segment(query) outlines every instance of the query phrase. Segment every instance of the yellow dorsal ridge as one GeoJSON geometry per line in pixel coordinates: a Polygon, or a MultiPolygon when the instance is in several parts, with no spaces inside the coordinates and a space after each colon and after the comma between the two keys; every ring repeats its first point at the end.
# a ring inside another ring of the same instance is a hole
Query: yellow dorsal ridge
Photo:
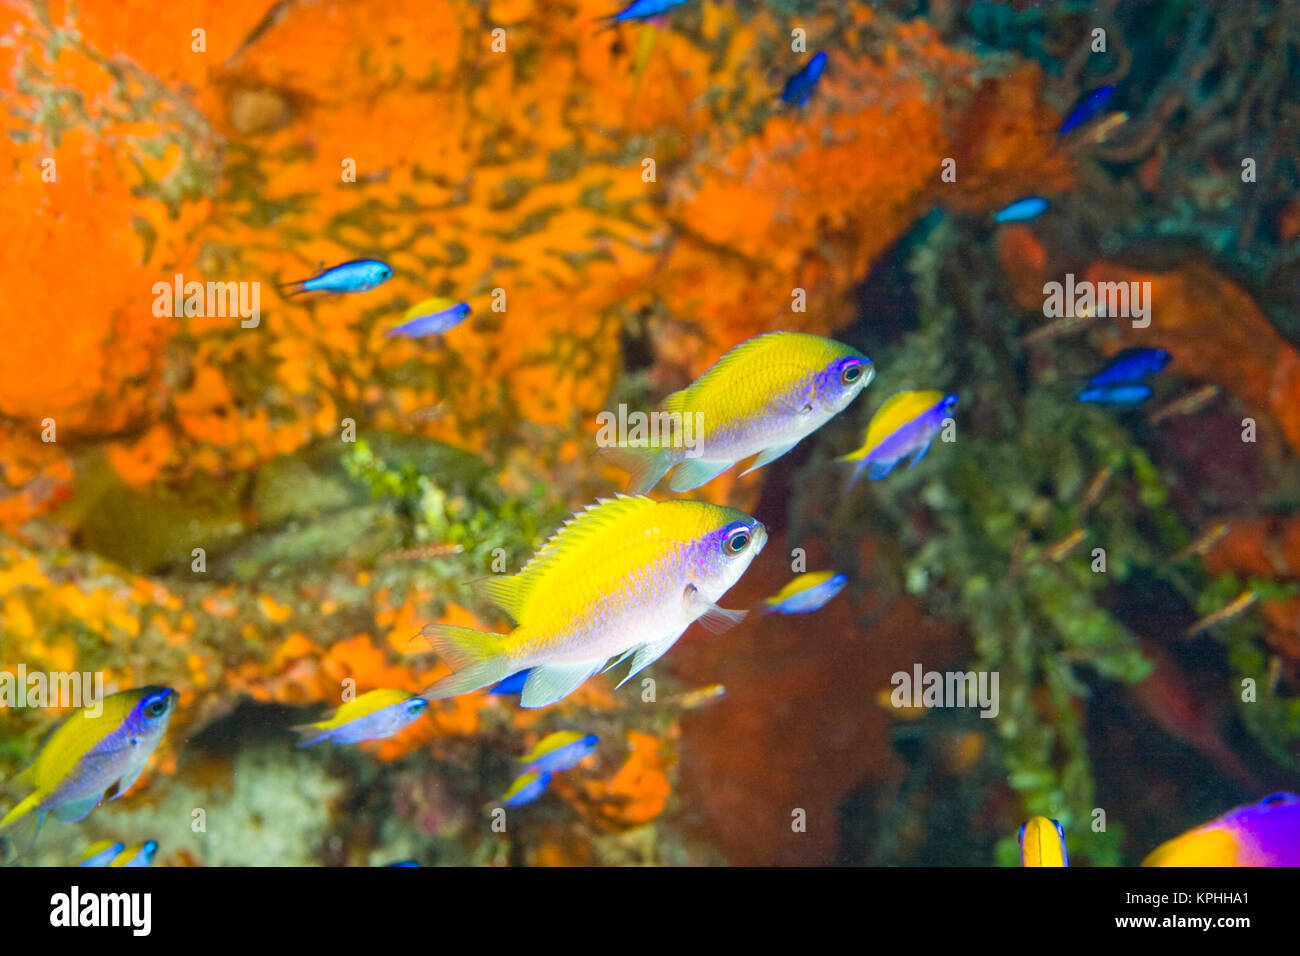
{"type": "Polygon", "coordinates": [[[943,398],[942,392],[933,390],[922,390],[918,391],[902,391],[889,398],[874,415],[869,424],[865,444],[868,450],[874,447],[899,428],[920,413],[938,404],[943,398]]]}
{"type": "Polygon", "coordinates": [[[655,508],[658,503],[646,496],[619,495],[611,499],[600,499],[576,513],[559,527],[517,575],[488,580],[483,586],[484,592],[517,621],[533,589],[544,574],[559,563],[581,553],[595,538],[616,524],[655,508]]]}
{"type": "Polygon", "coordinates": [[[690,386],[668,396],[661,407],[666,411],[684,411],[690,402],[711,389],[715,383],[725,380],[736,367],[773,351],[789,347],[793,343],[804,338],[818,338],[807,334],[778,331],[774,331],[761,334],[738,344],[724,354],[690,386]]]}

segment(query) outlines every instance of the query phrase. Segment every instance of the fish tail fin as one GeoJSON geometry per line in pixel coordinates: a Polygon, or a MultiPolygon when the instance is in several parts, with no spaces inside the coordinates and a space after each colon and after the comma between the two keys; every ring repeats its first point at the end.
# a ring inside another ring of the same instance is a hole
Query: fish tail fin
{"type": "Polygon", "coordinates": [[[861,477],[868,464],[865,458],[849,456],[841,457],[837,461],[846,463],[850,466],[850,470],[845,480],[843,491],[846,494],[854,488],[861,477]]]}
{"type": "Polygon", "coordinates": [[[11,810],[0,822],[0,865],[12,865],[29,851],[34,843],[44,821],[45,813],[38,810],[40,799],[39,793],[32,793],[11,810]]]}
{"type": "Polygon", "coordinates": [[[632,495],[649,493],[676,463],[667,450],[650,447],[640,448],[617,446],[605,446],[600,449],[600,453],[608,458],[616,465],[629,473],[630,477],[627,493],[632,495]]]}
{"type": "Polygon", "coordinates": [[[307,280],[298,280],[286,283],[278,284],[277,288],[281,294],[287,297],[295,295],[306,291],[305,286],[307,280]]]}
{"type": "Polygon", "coordinates": [[[430,643],[437,654],[453,669],[453,673],[444,677],[423,691],[420,696],[432,701],[454,696],[495,684],[522,669],[508,653],[508,635],[478,631],[474,629],[447,625],[431,625],[423,629],[422,634],[430,643]]]}
{"type": "Polygon", "coordinates": [[[327,739],[330,735],[330,729],[324,729],[317,724],[297,725],[289,728],[301,737],[296,745],[299,749],[314,745],[327,739]]]}

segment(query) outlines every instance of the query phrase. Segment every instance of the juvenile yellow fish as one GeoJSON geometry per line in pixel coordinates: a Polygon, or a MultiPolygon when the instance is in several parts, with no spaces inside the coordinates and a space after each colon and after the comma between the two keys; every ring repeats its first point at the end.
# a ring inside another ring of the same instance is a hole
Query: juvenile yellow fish
{"type": "Polygon", "coordinates": [[[767,541],[766,529],[759,521],[734,509],[693,501],[656,501],[644,496],[619,496],[588,507],[560,528],[517,575],[490,579],[482,590],[518,623],[510,634],[495,634],[446,625],[428,626],[423,632],[454,672],[423,691],[424,698],[441,699],[485,687],[528,669],[520,700],[523,707],[542,707],[562,699],[603,668],[610,658],[633,658],[625,681],[665,654],[692,622],[699,620],[711,629],[722,630],[740,620],[745,612],[722,609],[715,603],[735,584],[767,541]]]}
{"type": "Polygon", "coordinates": [[[888,475],[902,458],[912,456],[909,467],[914,467],[925,455],[959,397],[932,390],[899,392],[884,403],[869,422],[862,447],[839,460],[854,463],[853,481],[866,469],[869,480],[878,480],[888,475]]]}
{"type": "Polygon", "coordinates": [[[672,469],[670,488],[683,492],[705,484],[741,460],[757,456],[743,475],[776,460],[846,407],[874,377],[872,361],[856,349],[824,337],[804,333],[772,332],[748,340],[732,348],[690,386],[667,397],[658,416],[665,418],[670,436],[630,436],[620,444],[601,438],[602,444],[631,475],[630,493],[648,492],[672,469]]]}
{"type": "Polygon", "coordinates": [[[339,706],[331,717],[321,721],[292,728],[303,736],[298,747],[305,747],[327,740],[337,744],[350,744],[392,736],[421,716],[428,709],[428,701],[405,690],[377,688],[339,706]]]}
{"type": "Polygon", "coordinates": [[[28,768],[18,775],[17,780],[31,785],[33,791],[0,820],[0,832],[34,817],[37,829],[50,812],[61,822],[70,823],[82,820],[106,797],[114,800],[132,787],[166,730],[177,698],[176,692],[166,687],[151,686],[111,694],[98,702],[98,715],[88,707],[73,714],[56,728],[28,768]]]}
{"type": "Polygon", "coordinates": [[[1059,822],[1042,816],[1037,816],[1023,824],[1020,831],[1020,839],[1022,867],[1067,867],[1069,862],[1064,831],[1059,822]]]}

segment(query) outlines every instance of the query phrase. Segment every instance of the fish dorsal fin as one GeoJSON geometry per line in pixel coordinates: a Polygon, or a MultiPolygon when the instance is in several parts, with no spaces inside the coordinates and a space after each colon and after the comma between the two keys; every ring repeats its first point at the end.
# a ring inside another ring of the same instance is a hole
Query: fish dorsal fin
{"type": "Polygon", "coordinates": [[[491,577],[476,583],[475,587],[514,619],[518,621],[525,594],[524,582],[520,573],[515,575],[491,577]]]}
{"type": "Polygon", "coordinates": [[[936,390],[899,392],[887,400],[873,416],[868,426],[865,442],[867,449],[874,448],[887,437],[918,414],[938,404],[943,400],[943,394],[936,390]]]}
{"type": "MultiPolygon", "coordinates": [[[[684,411],[698,404],[719,389],[728,387],[735,371],[746,364],[760,360],[768,360],[806,339],[814,339],[818,337],[799,333],[775,331],[762,334],[740,343],[729,350],[692,384],[686,388],[671,394],[664,400],[662,407],[666,412],[684,411]]],[[[802,361],[793,358],[789,364],[804,365],[802,361]]]]}
{"type": "Polygon", "coordinates": [[[620,494],[611,499],[601,499],[569,518],[547,541],[517,575],[485,582],[484,589],[494,601],[519,621],[537,584],[547,573],[563,563],[599,562],[599,557],[587,554],[603,533],[622,522],[632,522],[653,512],[660,504],[647,496],[629,496],[620,494]]]}

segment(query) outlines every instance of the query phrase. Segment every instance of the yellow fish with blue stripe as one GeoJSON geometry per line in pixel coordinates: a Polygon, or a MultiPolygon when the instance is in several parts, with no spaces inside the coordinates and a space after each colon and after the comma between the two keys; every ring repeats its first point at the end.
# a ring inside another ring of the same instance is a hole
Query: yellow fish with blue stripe
{"type": "Polygon", "coordinates": [[[327,741],[337,744],[351,744],[390,737],[416,720],[428,709],[428,701],[405,690],[391,689],[376,689],[363,694],[353,700],[342,704],[328,719],[292,728],[303,736],[298,747],[304,747],[327,741]]]}
{"type": "Polygon", "coordinates": [[[125,848],[125,844],[121,842],[99,841],[90,846],[86,853],[75,866],[92,868],[99,867],[105,867],[114,861],[125,848]]]}
{"type": "Polygon", "coordinates": [[[508,635],[445,625],[427,626],[423,632],[454,672],[423,691],[424,698],[441,699],[492,685],[523,670],[530,671],[521,691],[521,707],[543,707],[562,699],[596,673],[630,657],[628,679],[663,656],[696,619],[712,630],[722,630],[741,620],[746,612],[723,609],[716,603],[739,579],[768,540],[764,525],[738,510],[696,501],[656,501],[644,496],[620,496],[593,504],[564,524],[517,575],[489,579],[481,589],[518,623],[508,635]]]}
{"type": "Polygon", "coordinates": [[[853,463],[854,469],[851,481],[855,483],[865,469],[870,480],[880,480],[887,476],[902,459],[911,456],[909,468],[921,461],[959,397],[955,395],[946,395],[934,390],[900,392],[885,402],[869,422],[862,447],[838,460],[853,463]]]}
{"type": "Polygon", "coordinates": [[[178,698],[175,691],[165,687],[150,686],[112,694],[100,700],[96,708],[85,708],[70,716],[52,733],[30,766],[15,779],[32,787],[32,791],[0,820],[0,833],[25,821],[35,821],[37,831],[48,813],[63,823],[82,821],[106,797],[113,800],[127,792],[136,781],[166,730],[178,698]]]}
{"type": "Polygon", "coordinates": [[[527,770],[552,774],[565,771],[577,765],[594,751],[599,741],[598,736],[593,734],[584,735],[576,732],[562,731],[549,734],[537,743],[533,750],[521,760],[527,770]]]}
{"type": "Polygon", "coordinates": [[[1068,867],[1068,855],[1064,830],[1060,823],[1053,819],[1041,816],[1037,816],[1023,824],[1020,831],[1021,860],[1024,867],[1068,867]]]}
{"type": "Polygon", "coordinates": [[[113,868],[141,868],[150,866],[154,861],[158,848],[158,842],[151,840],[124,849],[108,865],[113,868]]]}
{"type": "Polygon", "coordinates": [[[690,386],[667,397],[661,407],[670,422],[681,421],[680,441],[636,444],[630,439],[621,446],[605,448],[632,475],[628,491],[636,495],[650,490],[671,470],[670,488],[678,493],[704,485],[743,459],[756,456],[744,475],[781,457],[850,404],[875,375],[870,359],[850,346],[821,336],[790,332],[771,332],[752,338],[732,348],[690,386]]]}

